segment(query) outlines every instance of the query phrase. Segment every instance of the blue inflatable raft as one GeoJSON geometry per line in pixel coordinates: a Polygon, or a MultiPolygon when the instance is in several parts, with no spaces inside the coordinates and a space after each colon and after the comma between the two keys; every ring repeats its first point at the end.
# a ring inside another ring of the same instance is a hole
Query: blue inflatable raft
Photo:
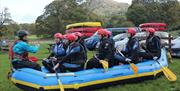
{"type": "MultiPolygon", "coordinates": [[[[106,73],[104,70],[105,69],[94,69],[79,71],[78,72],[60,73],[58,74],[62,83],[64,88],[67,89],[78,89],[82,87],[87,87],[89,86],[101,84],[114,82],[118,81],[131,79],[144,77],[153,76],[153,77],[157,76],[157,74],[162,72],[162,68],[156,61],[152,60],[143,60],[145,61],[135,64],[138,68],[138,74],[135,74],[131,68],[130,65],[126,64],[128,65],[115,66],[111,68],[110,67],[106,73]]],[[[11,80],[14,84],[18,84],[23,86],[30,87],[36,89],[50,90],[59,89],[58,82],[55,74],[51,73],[47,73],[45,70],[42,72],[38,71],[28,68],[22,68],[24,69],[19,69],[13,72],[11,76],[11,80]]],[[[165,67],[169,66],[168,65],[167,54],[165,49],[162,49],[161,57],[157,60],[165,67]]]]}

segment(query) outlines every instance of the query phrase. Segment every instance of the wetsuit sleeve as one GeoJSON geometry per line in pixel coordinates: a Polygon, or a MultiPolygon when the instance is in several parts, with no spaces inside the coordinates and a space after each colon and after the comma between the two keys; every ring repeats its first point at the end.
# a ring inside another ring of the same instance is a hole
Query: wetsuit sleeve
{"type": "Polygon", "coordinates": [[[39,50],[39,46],[33,46],[28,44],[24,42],[22,42],[21,45],[24,50],[28,52],[35,53],[39,50]]]}

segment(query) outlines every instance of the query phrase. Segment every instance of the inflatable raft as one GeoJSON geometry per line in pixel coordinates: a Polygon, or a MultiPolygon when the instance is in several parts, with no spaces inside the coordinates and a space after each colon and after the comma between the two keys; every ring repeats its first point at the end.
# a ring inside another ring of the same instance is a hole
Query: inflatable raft
{"type": "MultiPolygon", "coordinates": [[[[138,74],[135,74],[129,65],[114,66],[114,67],[107,69],[109,70],[105,72],[104,69],[93,69],[80,71],[76,72],[60,73],[58,74],[62,83],[64,88],[67,89],[78,89],[84,87],[108,83],[125,80],[151,76],[156,77],[158,73],[160,73],[162,72],[162,68],[156,61],[152,60],[143,60],[145,61],[135,64],[138,68],[138,74]]],[[[19,69],[13,72],[10,78],[11,78],[11,80],[14,84],[28,87],[36,89],[46,90],[50,90],[59,89],[58,82],[55,74],[49,73],[44,69],[43,68],[43,72],[38,71],[28,68],[22,68],[24,69],[19,69]]],[[[169,66],[168,65],[167,54],[165,49],[162,49],[161,57],[157,60],[165,67],[169,66]]]]}

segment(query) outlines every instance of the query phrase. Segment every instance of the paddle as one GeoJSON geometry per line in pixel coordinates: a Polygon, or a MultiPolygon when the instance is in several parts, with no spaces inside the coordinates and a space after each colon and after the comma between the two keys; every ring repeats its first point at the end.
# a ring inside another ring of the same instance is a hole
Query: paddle
{"type": "Polygon", "coordinates": [[[107,61],[103,60],[100,60],[95,54],[95,58],[99,60],[99,61],[102,65],[105,71],[106,72],[107,72],[109,67],[109,63],[107,61]]]}
{"type": "Polygon", "coordinates": [[[106,73],[108,70],[109,66],[108,62],[104,60],[100,60],[100,62],[102,65],[106,73]]]}
{"type": "MultiPolygon", "coordinates": [[[[58,86],[59,84],[60,91],[64,91],[64,88],[59,78],[57,71],[55,70],[56,75],[58,82],[58,86]]],[[[53,67],[54,65],[55,67],[54,60],[52,60],[53,67]]],[[[54,59],[58,60],[56,58],[52,58],[54,59]]]]}
{"type": "MultiPolygon", "coordinates": [[[[130,65],[130,66],[133,70],[135,74],[138,74],[138,68],[135,64],[128,61],[127,61],[130,65]]],[[[117,49],[118,52],[124,57],[125,57],[121,52],[117,49]]]]}
{"type": "MultiPolygon", "coordinates": [[[[177,79],[176,75],[169,69],[168,68],[163,66],[158,60],[159,59],[154,60],[162,67],[162,70],[164,74],[169,81],[176,81],[177,79]]],[[[146,49],[147,52],[153,57],[152,53],[148,50],[146,49]]]]}

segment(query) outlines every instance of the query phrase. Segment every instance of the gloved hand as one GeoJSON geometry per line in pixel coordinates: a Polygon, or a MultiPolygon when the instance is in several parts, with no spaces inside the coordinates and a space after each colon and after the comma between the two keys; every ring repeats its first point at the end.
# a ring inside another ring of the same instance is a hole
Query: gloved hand
{"type": "Polygon", "coordinates": [[[46,58],[45,58],[42,60],[48,62],[50,61],[46,58]]]}
{"type": "Polygon", "coordinates": [[[127,62],[131,62],[132,60],[128,58],[126,58],[125,61],[127,62]]]}
{"type": "Polygon", "coordinates": [[[52,62],[53,61],[56,61],[58,59],[54,57],[51,57],[52,62]]]}
{"type": "Polygon", "coordinates": [[[57,64],[53,67],[53,69],[55,72],[58,67],[59,67],[59,63],[57,64]]]}
{"type": "Polygon", "coordinates": [[[155,56],[154,58],[153,56],[153,60],[157,60],[159,58],[155,56]]]}

